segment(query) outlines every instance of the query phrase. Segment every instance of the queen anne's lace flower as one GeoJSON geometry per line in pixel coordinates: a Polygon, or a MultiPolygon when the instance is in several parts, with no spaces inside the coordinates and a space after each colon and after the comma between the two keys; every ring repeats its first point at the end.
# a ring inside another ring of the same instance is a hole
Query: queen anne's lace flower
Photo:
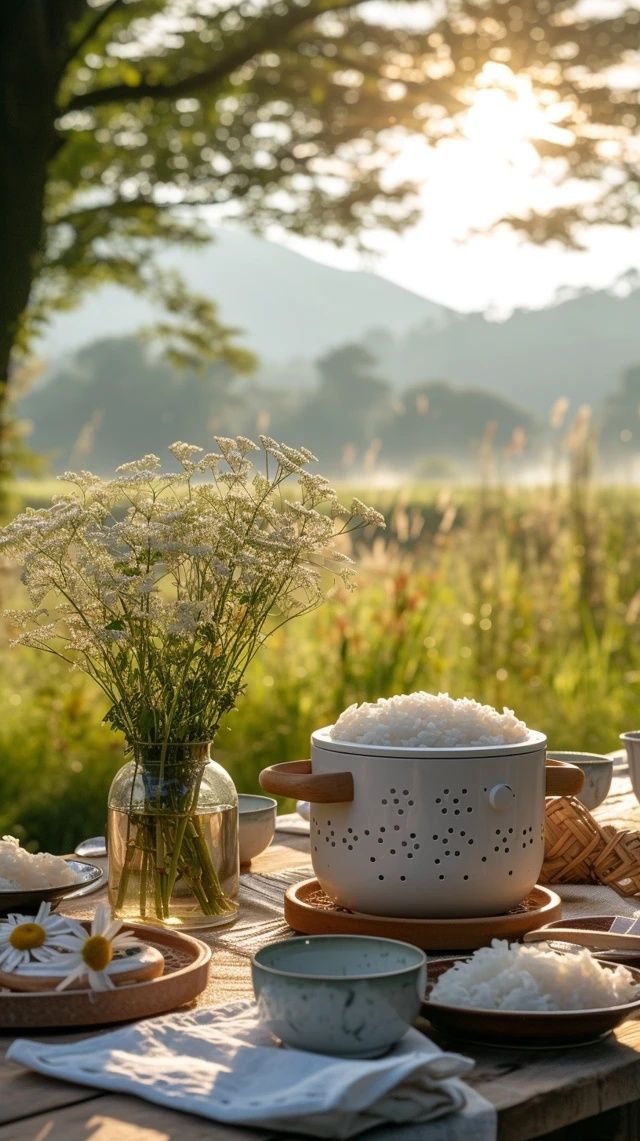
{"type": "Polygon", "coordinates": [[[33,608],[10,618],[17,641],[55,653],[91,674],[111,700],[107,720],[131,741],[158,740],[212,739],[222,713],[231,708],[242,689],[245,670],[266,635],[261,630],[271,612],[286,620],[317,605],[334,576],[349,587],[352,576],[348,560],[336,547],[337,538],[365,522],[382,525],[382,517],[356,499],[348,509],[325,478],[306,470],[313,453],[261,436],[263,465],[257,470],[248,457],[261,449],[246,437],[217,437],[215,454],[179,440],[169,448],[181,471],[161,471],[159,458],[152,453],[121,466],[111,481],[85,471],[64,473],[68,487],[51,508],[26,511],[0,532],[0,549],[20,563],[33,608]],[[60,604],[43,607],[57,592],[60,604]]]}

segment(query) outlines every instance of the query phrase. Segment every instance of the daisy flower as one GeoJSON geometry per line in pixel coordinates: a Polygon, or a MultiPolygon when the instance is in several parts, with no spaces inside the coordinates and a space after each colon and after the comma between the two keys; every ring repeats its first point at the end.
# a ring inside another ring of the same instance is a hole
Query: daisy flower
{"type": "Polygon", "coordinates": [[[75,925],[76,929],[71,933],[58,937],[56,942],[58,947],[64,950],[64,956],[60,955],[57,960],[57,966],[63,959],[70,970],[55,988],[62,991],[76,981],[87,979],[90,989],[102,991],[116,988],[109,976],[109,968],[115,952],[139,946],[141,941],[131,934],[119,934],[123,927],[121,922],[111,919],[109,906],[101,903],[96,910],[89,935],[80,925],[75,925]]]}
{"type": "Polygon", "coordinates": [[[56,954],[55,948],[59,946],[59,939],[72,929],[69,921],[60,916],[50,914],[51,904],[43,902],[39,907],[37,914],[31,917],[13,913],[8,915],[6,919],[0,920],[0,968],[6,972],[12,972],[34,961],[46,961],[56,954]]]}

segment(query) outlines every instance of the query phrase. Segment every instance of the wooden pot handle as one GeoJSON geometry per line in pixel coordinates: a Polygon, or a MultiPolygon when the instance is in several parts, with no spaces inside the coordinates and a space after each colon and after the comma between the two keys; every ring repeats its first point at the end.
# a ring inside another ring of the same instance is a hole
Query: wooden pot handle
{"type": "Polygon", "coordinates": [[[306,800],[313,803],[339,803],[352,801],[354,796],[353,776],[350,772],[327,773],[312,773],[310,760],[299,760],[276,764],[261,771],[259,778],[260,786],[266,792],[295,799],[306,800]]]}
{"type": "Polygon", "coordinates": [[[545,796],[574,796],[580,792],[584,783],[584,775],[581,769],[576,766],[547,757],[545,770],[546,776],[545,796]]]}

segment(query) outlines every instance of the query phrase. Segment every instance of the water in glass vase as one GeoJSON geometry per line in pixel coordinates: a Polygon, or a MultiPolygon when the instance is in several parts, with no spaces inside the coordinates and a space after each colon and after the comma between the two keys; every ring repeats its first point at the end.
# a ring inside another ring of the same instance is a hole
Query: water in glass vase
{"type": "Polygon", "coordinates": [[[172,864],[172,830],[180,827],[180,818],[140,811],[133,813],[112,808],[108,810],[109,900],[115,917],[132,922],[156,923],[184,929],[207,928],[232,922],[238,914],[238,878],[237,809],[235,805],[220,805],[211,810],[198,811],[188,815],[187,827],[192,833],[192,842],[204,858],[196,864],[188,859],[191,847],[183,842],[177,867],[172,864]]]}

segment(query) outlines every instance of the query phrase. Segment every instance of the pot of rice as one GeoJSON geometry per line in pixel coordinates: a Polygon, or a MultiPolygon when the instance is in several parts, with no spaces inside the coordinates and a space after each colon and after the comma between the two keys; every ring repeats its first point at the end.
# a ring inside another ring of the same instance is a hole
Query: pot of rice
{"type": "Polygon", "coordinates": [[[454,700],[446,694],[415,693],[348,707],[334,724],[315,731],[311,738],[311,760],[276,765],[263,771],[259,780],[265,791],[311,801],[310,834],[313,868],[323,890],[342,906],[365,913],[388,916],[434,918],[498,915],[521,902],[535,885],[544,857],[544,807],[545,795],[568,795],[580,789],[583,778],[579,769],[565,765],[545,769],[546,736],[529,728],[509,710],[499,711],[469,699],[454,700]]]}

